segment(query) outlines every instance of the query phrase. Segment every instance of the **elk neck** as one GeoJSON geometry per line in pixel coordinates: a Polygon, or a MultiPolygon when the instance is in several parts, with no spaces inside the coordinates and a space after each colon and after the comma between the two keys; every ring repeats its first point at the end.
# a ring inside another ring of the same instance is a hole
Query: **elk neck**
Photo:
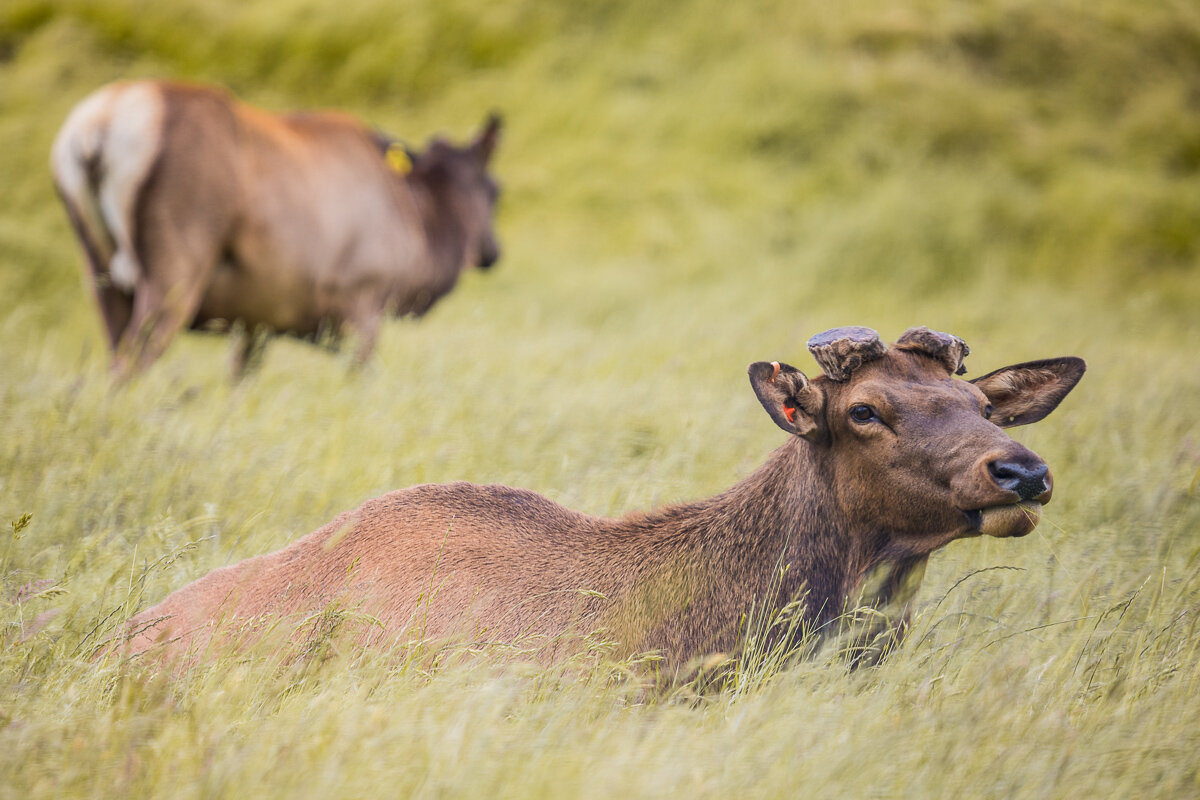
{"type": "Polygon", "coordinates": [[[725,492],[705,500],[665,509],[646,521],[666,529],[663,544],[679,548],[681,556],[703,575],[698,581],[739,605],[776,598],[779,606],[801,596],[805,597],[805,616],[810,625],[820,625],[840,615],[848,603],[882,607],[910,597],[926,559],[893,552],[888,534],[851,522],[837,504],[828,450],[794,437],[776,451],[762,467],[725,492]]]}
{"type": "Polygon", "coordinates": [[[451,192],[438,181],[416,174],[410,174],[405,178],[418,210],[422,230],[434,272],[453,285],[466,258],[467,242],[466,229],[453,202],[451,192]]]}

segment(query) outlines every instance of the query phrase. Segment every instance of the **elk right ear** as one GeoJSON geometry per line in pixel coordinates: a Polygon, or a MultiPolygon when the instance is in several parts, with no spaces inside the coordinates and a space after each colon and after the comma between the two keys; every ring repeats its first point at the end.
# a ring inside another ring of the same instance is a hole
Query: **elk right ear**
{"type": "Polygon", "coordinates": [[[748,371],[751,384],[760,402],[775,423],[783,430],[811,441],[818,441],[823,433],[820,416],[823,405],[823,398],[819,391],[813,387],[801,371],[787,364],[776,362],[755,362],[749,366],[748,371]]]}

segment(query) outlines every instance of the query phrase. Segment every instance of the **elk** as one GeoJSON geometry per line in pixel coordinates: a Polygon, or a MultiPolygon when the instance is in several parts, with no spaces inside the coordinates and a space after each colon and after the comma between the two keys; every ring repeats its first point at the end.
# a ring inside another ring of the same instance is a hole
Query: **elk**
{"type": "Polygon", "coordinates": [[[461,148],[437,137],[422,154],[411,151],[346,114],[331,112],[272,114],[236,101],[222,89],[170,82],[140,81],[103,86],[73,109],[53,143],[51,162],[56,187],[84,253],[87,277],[101,313],[118,380],[142,371],[159,357],[180,329],[241,329],[243,340],[235,352],[234,373],[240,375],[274,332],[337,341],[346,326],[357,335],[356,363],[370,357],[383,315],[421,315],[452,288],[466,266],[490,267],[500,256],[491,223],[499,189],[486,169],[498,141],[501,120],[493,115],[475,140],[461,148]]]}
{"type": "Polygon", "coordinates": [[[740,617],[754,604],[797,602],[809,630],[829,624],[860,594],[868,574],[883,575],[867,604],[900,608],[899,630],[929,554],[956,539],[975,536],[1020,537],[1032,531],[1054,485],[1047,466],[1037,455],[1008,437],[1001,428],[1037,422],[1051,412],[1083,376],[1085,363],[1071,356],[1007,366],[969,382],[959,378],[968,349],[962,339],[925,328],[911,328],[889,348],[868,328],[839,328],[813,337],[808,345],[825,373],[811,380],[785,362],[759,362],[749,365],[750,385],[769,416],[789,437],[756,472],[717,496],[609,520],[572,511],[528,490],[466,483],[415,486],[372,499],[283,549],[215,570],[133,618],[125,632],[128,653],[179,656],[212,646],[222,627],[289,624],[331,607],[358,609],[379,621],[370,642],[410,642],[416,619],[424,636],[505,642],[540,637],[549,642],[567,630],[605,631],[625,654],[657,651],[670,665],[736,649],[740,617]]]}

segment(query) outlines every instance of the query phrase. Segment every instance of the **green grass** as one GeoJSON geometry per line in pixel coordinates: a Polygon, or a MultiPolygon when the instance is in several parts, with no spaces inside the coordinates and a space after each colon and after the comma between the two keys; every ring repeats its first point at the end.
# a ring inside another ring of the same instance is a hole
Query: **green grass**
{"type": "Polygon", "coordinates": [[[0,524],[0,797],[720,796],[1194,796],[1200,789],[1200,356],[1200,14],[1192,2],[1098,2],[716,3],[383,3],[11,0],[0,16],[0,524]],[[612,514],[717,492],[759,465],[781,437],[755,402],[743,373],[751,360],[783,359],[815,372],[803,345],[809,334],[840,324],[870,324],[890,339],[916,323],[960,334],[972,347],[971,374],[1027,359],[1074,353],[1089,360],[1088,376],[1051,418],[1013,434],[1045,457],[1056,474],[1056,495],[1036,533],[1022,540],[956,542],[932,558],[912,636],[883,666],[851,673],[821,660],[748,672],[740,684],[704,694],[645,695],[612,664],[547,672],[486,657],[392,659],[335,648],[325,660],[226,659],[178,679],[90,663],[84,654],[97,621],[150,603],[212,568],[281,546],[367,498],[412,483],[461,479],[526,486],[583,511],[612,514]],[[509,120],[496,169],[506,189],[498,225],[507,253],[493,274],[469,274],[425,321],[389,323],[371,367],[355,375],[343,360],[294,342],[272,343],[261,373],[231,387],[224,339],[185,335],[143,380],[111,391],[98,321],[81,284],[78,253],[48,180],[48,143],[70,107],[104,80],[151,74],[220,82],[266,107],[341,106],[418,143],[438,130],[464,137],[495,107],[509,120]]]}

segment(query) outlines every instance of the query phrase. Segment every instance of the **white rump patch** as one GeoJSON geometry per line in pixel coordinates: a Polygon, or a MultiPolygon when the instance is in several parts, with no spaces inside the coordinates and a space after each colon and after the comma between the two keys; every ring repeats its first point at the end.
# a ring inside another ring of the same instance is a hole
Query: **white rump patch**
{"type": "Polygon", "coordinates": [[[160,151],[164,110],[163,97],[154,83],[140,82],[105,87],[87,98],[71,113],[55,141],[52,151],[52,166],[60,189],[77,209],[97,246],[112,248],[109,269],[112,285],[132,293],[142,272],[133,244],[134,215],[139,192],[160,151]],[[100,184],[95,195],[88,179],[88,163],[97,164],[100,184]]]}
{"type": "Polygon", "coordinates": [[[107,87],[86,98],[72,110],[55,139],[51,154],[51,166],[60,189],[73,200],[81,197],[88,192],[87,179],[84,162],[99,151],[102,131],[106,124],[114,87],[107,87]]]}
{"type": "Polygon", "coordinates": [[[97,198],[92,192],[87,173],[87,162],[97,157],[114,89],[109,87],[92,94],[73,109],[54,140],[51,152],[51,166],[57,186],[65,201],[77,216],[86,233],[86,237],[101,259],[106,261],[113,251],[113,244],[101,215],[97,198]]]}

